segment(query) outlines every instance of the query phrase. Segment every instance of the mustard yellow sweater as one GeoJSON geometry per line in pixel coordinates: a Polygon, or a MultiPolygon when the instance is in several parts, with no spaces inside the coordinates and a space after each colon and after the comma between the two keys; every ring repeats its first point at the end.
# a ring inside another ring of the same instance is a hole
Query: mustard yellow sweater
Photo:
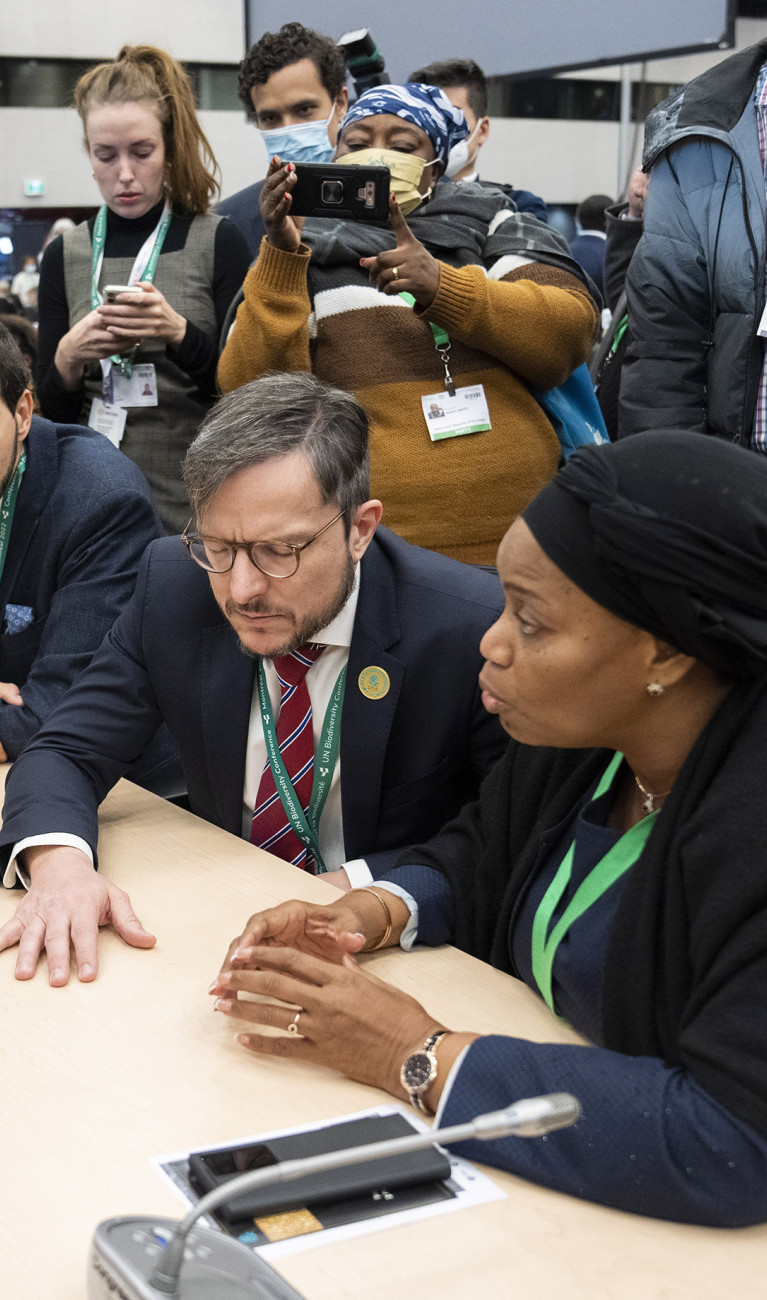
{"type": "Polygon", "coordinates": [[[371,494],[384,502],[384,523],[409,541],[470,563],[494,564],[498,543],[514,518],[556,471],[560,454],[558,439],[527,384],[546,390],[559,384],[588,356],[598,325],[596,307],[579,279],[540,262],[517,265],[497,280],[476,265],[457,270],[440,262],[440,288],[426,315],[412,310],[400,297],[378,294],[358,265],[337,268],[332,286],[316,292],[312,304],[307,285],[311,251],[303,244],[297,253],[285,253],[263,240],[258,258],[244,281],[244,299],[219,364],[218,379],[225,393],[271,370],[307,371],[354,394],[369,413],[371,434],[371,494]],[[428,321],[444,327],[451,340],[450,369],[456,386],[484,385],[492,430],[431,442],[420,398],[444,390],[444,371],[428,321]]]}

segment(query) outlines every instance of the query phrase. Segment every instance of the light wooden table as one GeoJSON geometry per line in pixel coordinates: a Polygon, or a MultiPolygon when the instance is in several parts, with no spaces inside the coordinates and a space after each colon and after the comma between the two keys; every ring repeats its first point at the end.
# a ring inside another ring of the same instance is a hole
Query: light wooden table
{"type": "MultiPolygon", "coordinates": [[[[255,1058],[234,1043],[232,1023],[213,1013],[207,989],[229,942],[251,912],[293,895],[323,901],[332,889],[125,782],[120,783],[102,809],[101,861],[104,872],[129,891],[138,916],[159,938],[153,951],[128,950],[110,931],[102,934],[100,978],[93,984],[51,990],[42,967],[31,983],[13,981],[14,952],[0,954],[3,1209],[0,1230],[0,1295],[3,1300],[84,1300],[88,1244],[96,1222],[113,1215],[140,1213],[180,1215],[180,1204],[149,1166],[149,1156],[347,1113],[379,1103],[386,1095],[323,1070],[255,1058]]],[[[280,1262],[280,1270],[311,1300],[392,1300],[410,1296],[534,1300],[722,1300],[735,1296],[767,1296],[767,1228],[719,1231],[668,1224],[603,1209],[542,1189],[508,1175],[492,1173],[508,1197],[501,1202],[311,1251],[280,1262]]],[[[450,948],[409,954],[391,951],[373,959],[375,971],[417,996],[437,1017],[457,1028],[511,1033],[540,1041],[577,1041],[522,984],[450,948]]],[[[5,891],[0,898],[0,924],[11,915],[17,898],[5,891]]]]}

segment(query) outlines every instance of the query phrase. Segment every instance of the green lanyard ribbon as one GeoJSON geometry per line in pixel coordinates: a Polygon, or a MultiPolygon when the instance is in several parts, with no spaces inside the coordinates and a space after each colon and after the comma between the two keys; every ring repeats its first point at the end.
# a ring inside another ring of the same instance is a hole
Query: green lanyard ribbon
{"type": "MultiPolygon", "coordinates": [[[[170,204],[166,202],[158,224],[145,242],[136,259],[130,278],[131,284],[141,279],[153,283],[159,258],[166,235],[172,219],[170,204]],[[142,267],[145,255],[146,261],[142,267]]],[[[103,263],[107,224],[107,205],[103,204],[95,219],[92,244],[92,269],[91,306],[94,311],[102,302],[102,296],[99,291],[98,284],[103,263]]],[[[131,376],[137,348],[136,345],[126,357],[115,354],[108,359],[114,364],[118,365],[127,379],[131,376]]]]}
{"type": "Polygon", "coordinates": [[[347,670],[346,664],[338,676],[327,707],[322,726],[321,738],[314,764],[314,775],[309,805],[306,815],[300,804],[280,752],[262,660],[258,660],[258,691],[262,725],[268,759],[280,799],[292,829],[300,841],[314,857],[317,875],[328,871],[319,849],[319,822],[331,785],[340,747],[340,731],[339,722],[342,710],[347,670]]]}
{"type": "MultiPolygon", "coordinates": [[[[639,858],[658,815],[657,810],[629,829],[597,864],[581,883],[564,912],[548,935],[550,922],[571,878],[575,847],[574,839],[536,912],[532,929],[532,972],[539,989],[549,1008],[557,1015],[552,992],[552,970],[558,947],[570,928],[639,858]]],[[[609,789],[623,759],[622,753],[616,753],[599,782],[591,802],[595,802],[609,789]]]]}
{"type": "Polygon", "coordinates": [[[22,477],[26,467],[26,452],[22,452],[19,462],[15,470],[8,487],[0,500],[0,578],[2,577],[6,560],[17,499],[22,477]]]}
{"type": "MultiPolygon", "coordinates": [[[[455,385],[449,370],[448,357],[451,346],[450,338],[445,330],[432,322],[428,321],[434,340],[435,347],[443,362],[445,369],[445,377],[446,391],[450,397],[455,397],[456,393],[455,385]]],[[[407,291],[402,291],[398,294],[412,309],[415,305],[415,297],[407,291]]]]}

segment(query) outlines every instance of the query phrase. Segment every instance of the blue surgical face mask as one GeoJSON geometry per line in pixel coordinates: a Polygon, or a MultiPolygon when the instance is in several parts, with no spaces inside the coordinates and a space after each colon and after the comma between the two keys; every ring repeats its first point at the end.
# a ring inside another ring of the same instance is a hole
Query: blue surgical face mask
{"type": "Polygon", "coordinates": [[[276,154],[281,160],[297,163],[312,163],[325,164],[333,158],[334,146],[329,142],[328,127],[335,113],[335,103],[330,115],[325,121],[314,121],[259,131],[270,158],[276,154]]]}

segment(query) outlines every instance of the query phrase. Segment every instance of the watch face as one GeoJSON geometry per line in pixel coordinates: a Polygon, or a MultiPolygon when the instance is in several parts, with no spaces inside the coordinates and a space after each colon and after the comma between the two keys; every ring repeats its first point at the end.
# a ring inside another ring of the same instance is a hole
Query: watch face
{"type": "Polygon", "coordinates": [[[422,1088],[429,1083],[433,1076],[433,1063],[429,1055],[425,1052],[420,1052],[412,1055],[407,1059],[403,1067],[402,1075],[405,1086],[411,1090],[416,1091],[422,1088]]]}

